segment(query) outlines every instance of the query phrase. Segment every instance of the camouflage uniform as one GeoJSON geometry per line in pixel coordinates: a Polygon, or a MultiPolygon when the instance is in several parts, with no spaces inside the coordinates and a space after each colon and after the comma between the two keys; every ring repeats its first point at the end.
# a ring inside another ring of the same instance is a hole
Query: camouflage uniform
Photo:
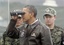
{"type": "Polygon", "coordinates": [[[61,45],[61,35],[63,31],[63,29],[57,26],[54,26],[54,29],[49,29],[51,30],[51,34],[53,43],[53,45],[61,45]]]}
{"type": "MultiPolygon", "coordinates": [[[[7,32],[7,30],[6,30],[3,35],[3,39],[2,37],[1,42],[2,42],[1,45],[20,45],[20,40],[19,42],[20,38],[16,39],[15,39],[8,37],[7,32]]],[[[23,25],[16,28],[18,30],[22,30],[23,26],[24,28],[24,23],[23,25]]]]}
{"type": "Polygon", "coordinates": [[[8,37],[7,35],[7,31],[5,31],[3,35],[3,40],[2,45],[19,45],[19,39],[13,39],[8,37]]]}
{"type": "MultiPolygon", "coordinates": [[[[63,32],[64,33],[63,29],[57,26],[54,26],[54,29],[50,29],[51,33],[52,41],[53,41],[53,45],[61,45],[61,44],[62,39],[61,41],[62,36],[63,32]]],[[[45,15],[56,16],[56,10],[50,7],[45,9],[45,13],[43,17],[47,16],[45,15]]]]}
{"type": "Polygon", "coordinates": [[[0,45],[3,45],[3,38],[0,38],[0,45]]]}

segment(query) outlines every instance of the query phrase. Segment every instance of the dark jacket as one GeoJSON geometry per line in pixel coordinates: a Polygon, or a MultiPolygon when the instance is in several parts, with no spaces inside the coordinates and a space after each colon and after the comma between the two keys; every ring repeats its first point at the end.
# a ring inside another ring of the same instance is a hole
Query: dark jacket
{"type": "MultiPolygon", "coordinates": [[[[22,30],[25,30],[23,38],[20,39],[23,41],[19,42],[23,44],[20,45],[52,45],[51,36],[49,28],[47,26],[43,25],[38,21],[34,23],[35,24],[30,25],[30,29],[28,29],[28,25],[25,29],[22,30]],[[24,40],[22,40],[22,39],[23,39],[24,40]]],[[[15,28],[14,27],[16,21],[12,20],[11,19],[8,29],[8,33],[7,33],[9,37],[14,38],[19,38],[20,36],[20,31],[19,31],[15,28]]],[[[22,34],[22,33],[21,32],[21,34],[22,34]]]]}

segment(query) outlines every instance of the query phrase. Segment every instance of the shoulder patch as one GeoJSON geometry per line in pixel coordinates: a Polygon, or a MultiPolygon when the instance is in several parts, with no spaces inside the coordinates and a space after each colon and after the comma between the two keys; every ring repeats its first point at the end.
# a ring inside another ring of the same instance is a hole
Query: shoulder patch
{"type": "Polygon", "coordinates": [[[33,33],[30,35],[36,37],[36,35],[37,34],[33,33]]]}

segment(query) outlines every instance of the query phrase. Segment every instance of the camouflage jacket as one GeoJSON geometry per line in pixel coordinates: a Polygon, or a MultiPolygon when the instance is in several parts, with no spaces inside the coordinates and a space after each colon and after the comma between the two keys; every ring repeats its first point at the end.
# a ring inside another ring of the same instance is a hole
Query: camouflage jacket
{"type": "Polygon", "coordinates": [[[7,31],[5,31],[3,35],[3,38],[1,40],[1,45],[19,45],[19,39],[13,39],[7,36],[7,31]]]}
{"type": "Polygon", "coordinates": [[[61,45],[61,35],[63,31],[63,29],[57,26],[54,26],[54,29],[49,29],[51,30],[51,34],[53,43],[53,45],[61,45]]]}
{"type": "MultiPolygon", "coordinates": [[[[1,45],[20,45],[20,38],[16,39],[15,39],[8,37],[7,33],[7,29],[3,34],[3,38],[0,40],[2,40],[1,43],[2,41],[1,45]]],[[[22,25],[20,25],[19,27],[15,28],[20,31],[21,30],[24,28],[24,24],[22,25]]]]}

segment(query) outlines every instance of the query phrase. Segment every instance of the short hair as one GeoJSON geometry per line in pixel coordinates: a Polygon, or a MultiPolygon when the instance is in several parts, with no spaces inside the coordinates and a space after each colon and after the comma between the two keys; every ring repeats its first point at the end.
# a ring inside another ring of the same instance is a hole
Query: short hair
{"type": "Polygon", "coordinates": [[[33,12],[34,13],[34,17],[36,17],[37,13],[37,8],[36,10],[35,6],[31,5],[27,5],[23,8],[28,8],[30,13],[33,12]]]}

